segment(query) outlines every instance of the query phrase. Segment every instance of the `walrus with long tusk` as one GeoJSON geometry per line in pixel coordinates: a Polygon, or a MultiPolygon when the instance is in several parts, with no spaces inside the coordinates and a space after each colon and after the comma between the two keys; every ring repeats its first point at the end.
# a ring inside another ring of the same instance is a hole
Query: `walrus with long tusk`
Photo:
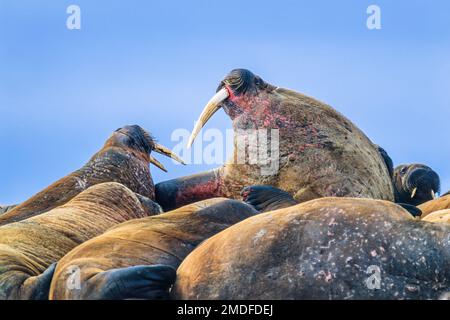
{"type": "Polygon", "coordinates": [[[394,176],[393,180],[394,186],[395,202],[400,203],[405,203],[416,206],[431,200],[435,199],[440,190],[440,179],[438,174],[428,166],[421,164],[404,164],[396,167],[394,171],[394,176]]]}
{"type": "MultiPolygon", "coordinates": [[[[230,227],[203,242],[187,256],[177,270],[177,278],[171,293],[173,298],[192,300],[214,299],[275,300],[282,299],[437,299],[450,290],[450,227],[447,223],[433,223],[416,220],[399,205],[387,201],[341,197],[321,198],[295,205],[283,191],[274,190],[274,198],[270,200],[270,189],[249,187],[243,192],[248,201],[262,211],[278,208],[249,218],[230,227]]],[[[442,216],[439,222],[444,222],[448,216],[442,216]]]]}
{"type": "Polygon", "coordinates": [[[258,213],[253,207],[239,201],[221,198],[214,198],[188,205],[160,215],[131,221],[119,225],[109,230],[105,233],[82,244],[74,249],[59,261],[52,281],[49,298],[57,300],[62,299],[157,299],[168,298],[170,286],[174,283],[176,269],[182,261],[199,243],[232,225],[258,213]],[[66,286],[73,281],[73,266],[77,267],[77,287],[66,286]]]}
{"type": "Polygon", "coordinates": [[[155,142],[151,135],[139,126],[131,125],[117,129],[108,139],[101,150],[94,155],[82,168],[61,179],[4,214],[0,216],[0,225],[18,221],[40,214],[66,203],[78,194],[93,185],[105,182],[117,182],[123,184],[133,191],[154,200],[154,186],[149,167],[149,162],[166,171],[162,164],[150,155],[152,151],[168,156],[182,163],[182,160],[167,148],[155,142]]]}
{"type": "Polygon", "coordinates": [[[234,156],[223,166],[214,170],[163,182],[156,185],[156,198],[165,210],[172,209],[196,201],[208,198],[222,196],[238,199],[242,188],[249,185],[272,185],[288,192],[301,202],[321,197],[342,196],[394,200],[392,183],[386,166],[377,146],[372,143],[360,129],[331,107],[319,101],[296,92],[271,85],[249,71],[236,68],[220,84],[216,93],[203,110],[188,142],[190,146],[200,130],[221,107],[232,120],[234,132],[234,156]],[[253,150],[246,154],[245,149],[253,150]]]}
{"type": "Polygon", "coordinates": [[[50,283],[56,262],[72,249],[84,242],[103,233],[108,229],[122,222],[161,213],[161,207],[146,197],[136,194],[123,185],[115,182],[108,182],[94,185],[76,196],[67,203],[61,206],[36,216],[0,227],[0,299],[47,299],[50,283]]]}

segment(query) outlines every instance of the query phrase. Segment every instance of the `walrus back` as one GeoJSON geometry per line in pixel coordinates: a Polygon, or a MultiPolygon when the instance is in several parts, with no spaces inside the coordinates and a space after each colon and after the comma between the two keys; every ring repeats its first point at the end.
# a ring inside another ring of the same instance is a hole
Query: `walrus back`
{"type": "Polygon", "coordinates": [[[10,210],[0,216],[0,226],[10,223],[20,221],[43,213],[63,205],[85,190],[94,185],[109,182],[116,182],[124,185],[134,192],[154,200],[154,186],[148,166],[127,151],[117,147],[109,147],[103,149],[94,155],[86,165],[63,178],[55,182],[29,199],[10,210]]]}
{"type": "Polygon", "coordinates": [[[33,289],[25,286],[35,283],[26,279],[38,276],[53,263],[56,262],[74,247],[102,233],[111,227],[122,222],[132,219],[145,217],[146,215],[134,193],[124,186],[117,183],[104,183],[92,187],[79,195],[65,205],[31,218],[0,227],[0,283],[0,299],[26,299],[33,295],[33,289]]]}
{"type": "MultiPolygon", "coordinates": [[[[156,216],[125,222],[109,230],[103,234],[86,242],[72,250],[59,262],[52,281],[49,298],[57,300],[62,299],[100,299],[139,298],[135,296],[110,296],[109,288],[120,285],[114,282],[120,280],[111,280],[110,273],[120,274],[125,273],[131,287],[133,283],[138,283],[143,274],[136,274],[132,282],[127,269],[139,266],[147,266],[162,265],[169,266],[175,269],[182,261],[200,242],[233,224],[257,213],[253,208],[241,202],[222,198],[215,198],[196,203],[156,216]],[[73,280],[73,271],[74,267],[78,270],[78,286],[67,286],[69,282],[73,280]]],[[[153,288],[147,288],[150,293],[153,288]]]]}

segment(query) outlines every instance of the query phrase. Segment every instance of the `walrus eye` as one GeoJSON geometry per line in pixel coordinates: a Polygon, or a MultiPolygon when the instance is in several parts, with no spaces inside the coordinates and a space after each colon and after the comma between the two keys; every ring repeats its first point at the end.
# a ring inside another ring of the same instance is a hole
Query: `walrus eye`
{"type": "Polygon", "coordinates": [[[407,170],[407,167],[403,167],[400,171],[401,176],[402,175],[406,174],[407,170]]]}

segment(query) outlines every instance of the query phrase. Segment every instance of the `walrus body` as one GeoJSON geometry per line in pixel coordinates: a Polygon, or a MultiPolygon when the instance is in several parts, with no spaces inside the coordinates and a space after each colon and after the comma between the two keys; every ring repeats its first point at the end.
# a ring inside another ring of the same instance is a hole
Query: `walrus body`
{"type": "Polygon", "coordinates": [[[151,217],[127,222],[109,230],[105,233],[81,245],[70,252],[59,262],[55,272],[50,291],[50,299],[125,299],[138,298],[153,299],[167,297],[169,288],[174,282],[175,270],[187,254],[191,252],[199,243],[229,226],[257,213],[257,211],[250,206],[238,201],[220,198],[216,198],[185,206],[174,211],[151,217]],[[71,281],[71,270],[74,265],[80,270],[79,287],[71,290],[66,284],[71,281]]]}
{"type": "Polygon", "coordinates": [[[126,186],[132,191],[150,199],[154,200],[154,186],[149,167],[149,162],[154,163],[155,159],[150,156],[151,151],[162,153],[161,148],[165,151],[163,147],[155,143],[153,139],[147,132],[137,125],[123,127],[116,130],[106,142],[103,148],[93,156],[87,164],[80,169],[59,180],[16,207],[0,216],[0,225],[18,221],[40,214],[66,203],[81,192],[94,185],[105,182],[117,182],[126,186]]]}
{"type": "Polygon", "coordinates": [[[423,212],[422,217],[425,217],[430,214],[437,211],[448,209],[450,209],[450,195],[445,195],[441,197],[424,203],[418,206],[419,209],[423,212]]]}
{"type": "Polygon", "coordinates": [[[163,182],[156,185],[156,198],[165,210],[175,208],[193,201],[219,196],[237,199],[242,188],[249,185],[272,185],[288,192],[301,202],[321,197],[342,196],[382,199],[393,201],[393,189],[387,166],[378,149],[357,127],[342,115],[329,106],[314,99],[293,91],[272,86],[245,69],[233,70],[222,82],[217,93],[203,111],[190,139],[190,143],[213,113],[222,107],[233,122],[234,136],[234,155],[224,166],[215,170],[190,176],[163,182]],[[252,148],[255,152],[246,154],[242,143],[252,148]]]}
{"type": "Polygon", "coordinates": [[[429,214],[422,219],[424,221],[439,223],[450,223],[450,209],[444,209],[446,210],[441,210],[433,212],[430,214],[429,214]]]}
{"type": "Polygon", "coordinates": [[[370,199],[336,198],[322,198],[286,208],[257,215],[233,226],[205,241],[186,258],[177,270],[177,279],[172,292],[175,299],[436,299],[450,289],[450,225],[416,221],[401,207],[390,202],[370,199]]]}
{"type": "Polygon", "coordinates": [[[81,193],[64,205],[42,214],[25,220],[0,227],[0,299],[47,299],[53,268],[46,269],[78,245],[102,233],[111,227],[127,220],[145,217],[152,214],[160,213],[161,208],[155,204],[149,207],[150,200],[142,202],[138,196],[123,185],[116,183],[102,183],[94,186],[81,193]]]}

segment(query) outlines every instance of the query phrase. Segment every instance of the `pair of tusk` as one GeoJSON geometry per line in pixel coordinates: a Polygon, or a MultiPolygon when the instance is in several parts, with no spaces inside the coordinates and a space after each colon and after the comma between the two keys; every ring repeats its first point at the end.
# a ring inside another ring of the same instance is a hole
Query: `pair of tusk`
{"type": "Polygon", "coordinates": [[[154,147],[153,151],[154,151],[160,154],[167,156],[184,165],[185,165],[185,163],[179,156],[174,153],[169,149],[168,148],[157,143],[154,143],[154,147]]]}
{"type": "MultiPolygon", "coordinates": [[[[154,146],[153,151],[157,152],[158,153],[169,157],[179,162],[185,166],[185,162],[178,156],[169,149],[166,147],[156,143],[154,143],[154,146]]],[[[157,159],[150,155],[149,156],[149,162],[151,163],[160,169],[165,172],[167,172],[167,170],[157,159]]]]}
{"type": "Polygon", "coordinates": [[[416,188],[414,188],[411,194],[411,199],[414,198],[417,192],[417,188],[418,190],[417,186],[416,188]]]}
{"type": "Polygon", "coordinates": [[[229,92],[226,88],[222,88],[213,96],[204,108],[197,122],[196,123],[187,143],[187,147],[190,148],[199,132],[202,128],[207,122],[220,108],[221,103],[226,100],[229,96],[229,92]]]}
{"type": "Polygon", "coordinates": [[[167,169],[164,167],[162,163],[161,163],[153,157],[154,156],[149,155],[149,162],[151,163],[160,169],[165,172],[167,172],[167,169]]]}

